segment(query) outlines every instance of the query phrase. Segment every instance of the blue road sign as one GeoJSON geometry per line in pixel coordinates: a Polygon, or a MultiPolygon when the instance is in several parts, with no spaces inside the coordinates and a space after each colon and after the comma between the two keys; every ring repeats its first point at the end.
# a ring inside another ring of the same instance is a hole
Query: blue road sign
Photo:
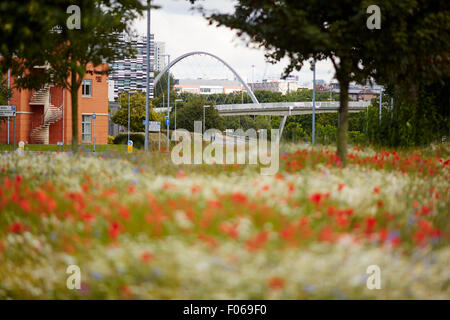
{"type": "Polygon", "coordinates": [[[168,119],[166,119],[166,126],[169,126],[170,122],[170,120],[168,119]]]}
{"type": "Polygon", "coordinates": [[[92,115],[92,119],[96,119],[96,114],[94,112],[92,115]]]}
{"type": "Polygon", "coordinates": [[[145,127],[146,121],[147,120],[143,120],[142,122],[145,127]]]}
{"type": "Polygon", "coordinates": [[[133,145],[133,141],[132,140],[128,140],[128,145],[132,146],[133,145]]]}

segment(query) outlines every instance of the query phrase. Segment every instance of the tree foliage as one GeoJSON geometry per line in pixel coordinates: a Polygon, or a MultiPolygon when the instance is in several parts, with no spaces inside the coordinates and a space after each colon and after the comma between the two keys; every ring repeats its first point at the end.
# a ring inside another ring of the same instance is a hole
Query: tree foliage
{"type": "MultiPolygon", "coordinates": [[[[130,94],[130,132],[145,132],[145,129],[143,123],[145,119],[145,113],[146,95],[141,91],[130,94]]],[[[128,128],[128,92],[123,92],[118,96],[118,101],[120,105],[120,109],[113,115],[112,120],[113,122],[128,128]]],[[[154,105],[150,104],[149,109],[149,121],[162,121],[164,120],[162,115],[157,113],[153,110],[153,106],[154,105]]]]}
{"type": "Polygon", "coordinates": [[[80,0],[75,2],[66,0],[26,0],[21,2],[11,1],[1,4],[0,9],[2,41],[0,52],[4,58],[0,63],[0,67],[4,71],[10,67],[13,74],[19,76],[15,84],[21,88],[38,88],[47,83],[61,85],[70,90],[72,105],[72,147],[76,151],[78,143],[78,103],[77,98],[82,80],[87,71],[88,66],[93,69],[100,65],[98,72],[108,73],[107,64],[120,57],[135,55],[135,50],[130,43],[125,44],[118,41],[119,34],[124,33],[130,36],[135,35],[131,25],[134,19],[141,16],[147,6],[138,0],[80,0]],[[78,5],[80,9],[80,28],[69,28],[68,21],[73,12],[67,13],[68,7],[74,4],[78,5]],[[38,70],[34,70],[34,66],[47,66],[38,70]]]}
{"type": "Polygon", "coordinates": [[[286,57],[290,60],[284,73],[288,74],[295,69],[299,70],[306,60],[319,60],[330,59],[335,69],[335,77],[340,85],[340,120],[337,138],[338,142],[337,153],[345,166],[348,124],[348,89],[350,81],[363,82],[370,78],[390,86],[397,84],[405,88],[414,82],[416,88],[421,81],[436,80],[449,72],[449,31],[450,16],[447,0],[401,0],[395,1],[385,0],[377,1],[377,5],[381,8],[381,29],[370,29],[365,25],[369,15],[365,12],[372,2],[365,0],[345,0],[324,2],[319,0],[237,0],[234,12],[223,14],[219,13],[205,14],[210,23],[219,26],[225,26],[237,31],[238,36],[257,46],[264,47],[267,51],[266,57],[272,62],[277,62],[286,57]]]}
{"type": "Polygon", "coordinates": [[[0,105],[4,105],[7,104],[8,99],[12,96],[12,90],[8,88],[7,81],[6,79],[0,79],[0,105]]]}
{"type": "MultiPolygon", "coordinates": [[[[177,104],[177,128],[182,128],[192,132],[194,131],[194,121],[203,121],[203,106],[207,105],[209,104],[203,96],[197,95],[193,95],[184,103],[180,103],[180,105],[177,104]]],[[[225,130],[224,121],[216,109],[212,107],[206,107],[205,110],[205,123],[206,129],[213,128],[217,129],[222,131],[225,130]]]]}

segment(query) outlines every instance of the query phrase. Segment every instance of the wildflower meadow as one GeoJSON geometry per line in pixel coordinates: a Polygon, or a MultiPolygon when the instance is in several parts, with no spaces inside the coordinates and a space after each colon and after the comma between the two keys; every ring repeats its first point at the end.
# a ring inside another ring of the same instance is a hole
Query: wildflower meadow
{"type": "Polygon", "coordinates": [[[349,151],[347,167],[343,168],[333,147],[312,147],[306,144],[282,144],[280,151],[280,169],[276,175],[261,176],[257,165],[174,165],[166,152],[104,153],[36,152],[4,153],[0,157],[0,299],[450,299],[450,235],[449,144],[442,144],[416,150],[377,150],[355,147],[349,151]],[[373,290],[368,287],[368,266],[379,266],[381,287],[373,290]],[[79,266],[81,288],[68,288],[68,266],[79,266]]]}

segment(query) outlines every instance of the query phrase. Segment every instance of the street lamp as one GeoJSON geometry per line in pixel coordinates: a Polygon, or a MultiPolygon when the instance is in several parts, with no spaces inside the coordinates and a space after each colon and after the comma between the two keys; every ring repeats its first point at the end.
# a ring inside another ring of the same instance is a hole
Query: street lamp
{"type": "MultiPolygon", "coordinates": [[[[169,152],[169,125],[167,125],[168,124],[169,124],[170,103],[170,66],[169,69],[167,71],[167,79],[168,77],[167,86],[168,93],[167,102],[167,119],[166,123],[167,130],[167,152],[169,152]]],[[[164,54],[161,56],[167,56],[168,58],[168,67],[170,64],[170,54],[164,54]]]]}
{"type": "Polygon", "coordinates": [[[312,116],[312,143],[314,146],[315,142],[315,107],[316,89],[316,63],[314,59],[313,64],[313,97],[312,116]]]}
{"type": "Polygon", "coordinates": [[[176,115],[177,111],[176,104],[177,102],[181,102],[184,100],[180,99],[175,99],[174,103],[175,105],[175,112],[174,123],[174,127],[175,133],[176,135],[177,124],[176,119],[176,115]]]}
{"type": "Polygon", "coordinates": [[[127,144],[130,140],[130,91],[128,91],[128,129],[127,144]]]}
{"type": "Polygon", "coordinates": [[[252,82],[254,83],[255,82],[254,79],[254,69],[255,65],[250,66],[252,67],[252,82]]]}
{"type": "Polygon", "coordinates": [[[146,93],[145,126],[145,137],[144,148],[147,153],[149,150],[149,131],[148,133],[149,125],[149,98],[150,90],[149,86],[150,82],[150,66],[151,68],[150,59],[150,4],[150,0],[148,0],[147,3],[148,8],[147,9],[147,28],[146,51],[147,55],[146,60],[146,93]]]}
{"type": "Polygon", "coordinates": [[[128,141],[130,141],[130,96],[133,92],[133,94],[137,92],[131,91],[129,89],[128,94],[128,141]]]}
{"type": "Polygon", "coordinates": [[[206,125],[205,112],[205,108],[210,107],[210,105],[204,105],[203,108],[203,135],[206,130],[206,125]]]}
{"type": "Polygon", "coordinates": [[[379,99],[379,122],[381,123],[382,106],[382,93],[383,89],[381,86],[380,90],[379,99]]]}

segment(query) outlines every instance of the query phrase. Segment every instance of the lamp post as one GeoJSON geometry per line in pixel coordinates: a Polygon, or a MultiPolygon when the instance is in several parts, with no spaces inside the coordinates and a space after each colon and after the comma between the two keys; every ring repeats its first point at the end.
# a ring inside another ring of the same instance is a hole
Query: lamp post
{"type": "Polygon", "coordinates": [[[255,82],[254,77],[254,69],[255,65],[252,65],[252,82],[254,83],[255,82]]]}
{"type": "Polygon", "coordinates": [[[64,145],[65,141],[65,129],[64,131],[65,121],[64,117],[65,115],[65,89],[63,86],[62,93],[62,145],[64,145]]]}
{"type": "Polygon", "coordinates": [[[203,135],[206,129],[205,128],[205,122],[206,124],[205,117],[205,108],[209,106],[205,105],[203,107],[203,135]]]}
{"type": "Polygon", "coordinates": [[[149,134],[148,130],[149,122],[149,103],[150,85],[149,87],[150,81],[150,26],[150,0],[147,0],[147,6],[148,4],[147,13],[147,28],[146,51],[147,55],[146,60],[146,94],[145,117],[145,136],[144,149],[147,153],[149,150],[149,134]]]}
{"type": "MultiPolygon", "coordinates": [[[[169,152],[169,128],[170,124],[169,120],[170,106],[170,69],[168,69],[167,74],[167,79],[168,77],[167,84],[167,91],[168,89],[167,95],[168,93],[167,102],[167,118],[166,123],[167,131],[167,135],[166,144],[167,152],[169,152]]],[[[161,56],[167,56],[168,58],[168,65],[170,65],[170,54],[165,54],[161,56]]]]}
{"type": "Polygon", "coordinates": [[[128,129],[127,144],[129,140],[130,142],[130,91],[128,91],[128,129]]]}
{"type": "Polygon", "coordinates": [[[381,123],[382,106],[382,94],[383,88],[380,88],[379,101],[379,122],[381,123]]]}
{"type": "Polygon", "coordinates": [[[95,126],[96,114],[94,109],[93,111],[92,118],[92,122],[93,128],[92,126],[93,140],[93,152],[95,152],[96,151],[95,144],[96,143],[95,138],[95,126]]]}
{"type": "Polygon", "coordinates": [[[175,133],[176,135],[177,124],[176,119],[176,115],[177,111],[176,104],[177,102],[181,102],[184,100],[180,99],[175,99],[174,103],[175,105],[175,110],[174,123],[174,127],[175,133]]]}
{"type": "Polygon", "coordinates": [[[312,116],[312,143],[314,146],[315,142],[315,104],[316,86],[316,72],[315,59],[313,62],[313,97],[312,116]]]}
{"type": "MultiPolygon", "coordinates": [[[[9,135],[10,137],[10,126],[9,121],[10,123],[10,117],[7,117],[7,142],[8,146],[10,142],[9,135]]],[[[11,81],[10,73],[10,69],[8,69],[8,81],[7,79],[8,85],[8,89],[10,89],[11,81]]],[[[8,95],[8,105],[10,105],[10,99],[8,95]]]]}

